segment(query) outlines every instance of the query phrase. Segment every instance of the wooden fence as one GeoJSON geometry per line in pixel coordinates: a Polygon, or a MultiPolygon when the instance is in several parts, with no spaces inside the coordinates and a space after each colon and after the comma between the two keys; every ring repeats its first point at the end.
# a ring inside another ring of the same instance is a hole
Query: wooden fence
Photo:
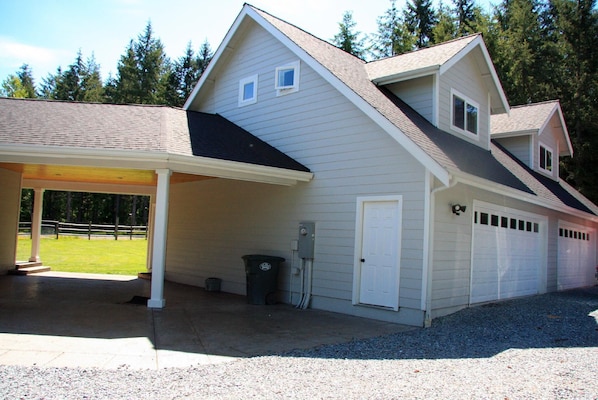
{"type": "MultiPolygon", "coordinates": [[[[135,238],[147,239],[147,226],[139,225],[123,225],[117,224],[113,225],[99,224],[91,224],[93,223],[83,224],[71,223],[47,220],[42,220],[42,235],[55,235],[57,240],[60,236],[87,236],[88,239],[95,238],[105,238],[112,237],[116,240],[123,237],[131,240],[135,238]]],[[[31,222],[19,222],[19,234],[32,234],[31,227],[31,222]]]]}

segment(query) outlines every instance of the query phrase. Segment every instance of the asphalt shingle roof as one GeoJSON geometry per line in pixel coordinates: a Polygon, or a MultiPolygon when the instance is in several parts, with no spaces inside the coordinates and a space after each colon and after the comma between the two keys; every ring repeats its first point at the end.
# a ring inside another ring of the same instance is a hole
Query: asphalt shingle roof
{"type": "Polygon", "coordinates": [[[79,148],[101,150],[120,150],[165,153],[192,157],[198,156],[308,172],[306,167],[221,116],[190,111],[164,106],[136,105],[121,105],[40,100],[0,98],[0,145],[24,145],[79,148]]]}
{"type": "MultiPolygon", "coordinates": [[[[507,151],[492,142],[490,152],[438,129],[390,92],[373,84],[372,79],[391,73],[390,68],[396,68],[400,72],[405,72],[410,68],[420,69],[428,66],[441,65],[449,58],[455,55],[478,35],[473,35],[425,50],[420,51],[378,62],[368,63],[302,30],[259,9],[252,7],[252,9],[329,71],[399,129],[411,140],[443,167],[453,173],[464,173],[535,195],[545,201],[558,205],[563,205],[598,215],[598,209],[590,209],[587,205],[591,203],[572,188],[566,189],[566,183],[553,181],[533,172],[515,161],[507,151]]],[[[549,103],[537,107],[538,121],[549,103]]],[[[519,114],[519,109],[515,107],[515,115],[519,114]]],[[[534,117],[533,124],[538,123],[534,117]]]]}
{"type": "Polygon", "coordinates": [[[415,71],[443,65],[462,50],[480,34],[474,34],[437,45],[402,54],[396,56],[370,62],[366,64],[366,69],[371,80],[374,81],[389,76],[395,76],[415,71]]]}
{"type": "Polygon", "coordinates": [[[495,135],[503,133],[526,132],[537,131],[542,128],[559,102],[557,101],[546,101],[548,102],[537,103],[511,107],[510,114],[500,114],[491,116],[491,134],[495,135]]]}

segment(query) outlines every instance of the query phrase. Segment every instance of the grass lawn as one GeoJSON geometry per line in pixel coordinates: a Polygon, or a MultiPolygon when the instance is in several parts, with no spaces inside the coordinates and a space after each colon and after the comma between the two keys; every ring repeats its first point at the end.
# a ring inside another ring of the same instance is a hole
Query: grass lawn
{"type": "MultiPolygon", "coordinates": [[[[146,271],[147,240],[142,239],[128,240],[92,239],[73,237],[60,237],[59,239],[53,238],[42,238],[40,245],[40,257],[44,265],[50,266],[53,271],[134,275],[146,271]]],[[[31,239],[23,237],[18,237],[17,260],[28,260],[31,252],[31,239]]]]}

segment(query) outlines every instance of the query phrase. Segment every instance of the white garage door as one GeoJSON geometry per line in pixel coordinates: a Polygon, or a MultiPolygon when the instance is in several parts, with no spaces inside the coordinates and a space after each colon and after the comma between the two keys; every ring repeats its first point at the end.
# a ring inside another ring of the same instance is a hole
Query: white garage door
{"type": "Polygon", "coordinates": [[[535,294],[539,292],[539,278],[542,266],[545,262],[545,250],[543,235],[545,220],[542,216],[528,213],[517,210],[484,203],[474,205],[474,213],[470,303],[477,303],[535,294]]]}
{"type": "Polygon", "coordinates": [[[559,225],[558,250],[558,289],[561,290],[578,287],[591,286],[594,282],[595,264],[596,260],[595,245],[595,232],[584,227],[570,224],[561,223],[559,225]]]}

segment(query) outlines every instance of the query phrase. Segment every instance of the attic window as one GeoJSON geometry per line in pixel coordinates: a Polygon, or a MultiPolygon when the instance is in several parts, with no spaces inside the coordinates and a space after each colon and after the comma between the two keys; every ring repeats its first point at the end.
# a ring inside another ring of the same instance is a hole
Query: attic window
{"type": "Polygon", "coordinates": [[[473,137],[477,137],[478,131],[478,112],[479,108],[477,104],[467,99],[466,97],[455,91],[451,91],[452,99],[452,126],[455,130],[460,131],[469,135],[476,135],[473,137]]]}
{"type": "Polygon", "coordinates": [[[276,68],[275,73],[275,87],[278,96],[283,95],[290,93],[296,92],[298,90],[299,82],[299,61],[296,61],[287,65],[276,68]]]}
{"type": "Polygon", "coordinates": [[[258,75],[254,75],[249,77],[241,79],[239,82],[239,86],[238,103],[239,107],[248,105],[253,104],[257,102],[257,89],[258,75]]]}
{"type": "Polygon", "coordinates": [[[547,172],[552,173],[552,150],[547,147],[543,146],[545,145],[540,145],[540,169],[541,169],[547,172]]]}

